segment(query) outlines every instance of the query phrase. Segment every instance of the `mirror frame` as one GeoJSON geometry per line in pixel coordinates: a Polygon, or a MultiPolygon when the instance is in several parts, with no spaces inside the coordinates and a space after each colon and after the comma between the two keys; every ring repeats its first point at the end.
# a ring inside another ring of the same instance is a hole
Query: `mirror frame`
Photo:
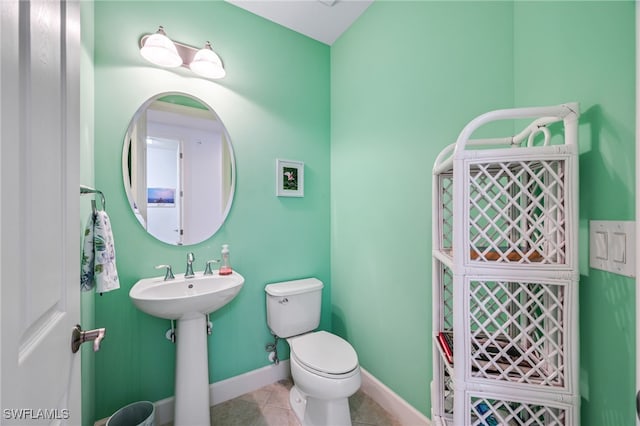
{"type": "Polygon", "coordinates": [[[236,176],[236,164],[234,148],[226,126],[219,116],[211,106],[200,98],[189,93],[176,91],[170,91],[168,92],[162,92],[152,96],[142,103],[131,118],[125,133],[122,152],[122,168],[121,168],[123,184],[127,199],[128,206],[135,220],[147,234],[158,241],[168,245],[179,247],[187,247],[202,243],[213,237],[220,230],[227,220],[235,198],[236,176]],[[231,178],[229,191],[229,195],[226,206],[221,216],[221,221],[211,234],[197,242],[189,244],[174,244],[161,240],[147,230],[136,216],[132,206],[134,202],[131,185],[127,178],[131,173],[129,165],[129,159],[131,147],[131,134],[134,126],[139,119],[141,114],[148,109],[151,104],[159,99],[168,96],[182,96],[190,98],[200,103],[220,122],[226,141],[229,155],[231,178]]]}

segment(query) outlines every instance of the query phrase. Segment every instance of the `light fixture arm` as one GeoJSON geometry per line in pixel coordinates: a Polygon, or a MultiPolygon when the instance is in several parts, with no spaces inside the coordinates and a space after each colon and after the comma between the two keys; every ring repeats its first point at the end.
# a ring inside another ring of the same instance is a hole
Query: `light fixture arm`
{"type": "Polygon", "coordinates": [[[156,32],[158,34],[160,34],[164,36],[168,37],[165,31],[164,32],[164,28],[161,24],[156,32]]]}
{"type": "MultiPolygon", "coordinates": [[[[195,54],[199,49],[176,41],[172,40],[177,49],[178,53],[183,59],[183,63],[181,66],[185,68],[189,68],[188,64],[192,61],[195,54]]],[[[140,40],[139,47],[142,48],[147,39],[153,34],[144,34],[140,40]]]]}

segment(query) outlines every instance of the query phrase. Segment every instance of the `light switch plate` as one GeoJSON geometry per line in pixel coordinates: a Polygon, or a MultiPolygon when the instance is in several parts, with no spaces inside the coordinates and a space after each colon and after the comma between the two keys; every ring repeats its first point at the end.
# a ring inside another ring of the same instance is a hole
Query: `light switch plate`
{"type": "Polygon", "coordinates": [[[599,269],[626,276],[635,277],[635,222],[631,221],[590,221],[589,231],[590,249],[590,268],[599,269]]]}

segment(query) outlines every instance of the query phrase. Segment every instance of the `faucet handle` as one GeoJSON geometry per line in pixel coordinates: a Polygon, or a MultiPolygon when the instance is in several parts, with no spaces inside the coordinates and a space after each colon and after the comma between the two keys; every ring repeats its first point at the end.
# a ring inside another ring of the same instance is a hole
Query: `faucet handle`
{"type": "Polygon", "coordinates": [[[204,275],[213,275],[211,264],[216,263],[220,263],[220,260],[218,259],[214,259],[206,262],[206,266],[205,268],[204,275]]]}
{"type": "Polygon", "coordinates": [[[161,269],[166,268],[166,271],[164,279],[165,281],[174,279],[175,278],[173,273],[171,265],[159,265],[155,266],[155,269],[161,269]]]}

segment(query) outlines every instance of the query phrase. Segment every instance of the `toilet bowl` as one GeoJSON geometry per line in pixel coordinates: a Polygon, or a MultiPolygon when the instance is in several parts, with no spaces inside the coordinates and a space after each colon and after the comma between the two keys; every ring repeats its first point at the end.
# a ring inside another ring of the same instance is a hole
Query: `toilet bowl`
{"type": "Polygon", "coordinates": [[[294,386],[290,394],[290,402],[293,409],[303,426],[311,425],[316,426],[324,425],[347,426],[351,425],[348,397],[352,395],[361,387],[361,376],[356,354],[351,345],[339,337],[324,331],[319,331],[287,339],[290,345],[290,365],[294,386]]]}
{"type": "Polygon", "coordinates": [[[313,331],[319,325],[322,282],[314,278],[307,279],[267,285],[266,289],[267,295],[267,314],[268,322],[273,334],[286,339],[290,346],[290,367],[294,385],[290,392],[290,404],[302,426],[351,426],[348,398],[361,387],[361,375],[356,352],[347,341],[326,331],[313,331]]]}

